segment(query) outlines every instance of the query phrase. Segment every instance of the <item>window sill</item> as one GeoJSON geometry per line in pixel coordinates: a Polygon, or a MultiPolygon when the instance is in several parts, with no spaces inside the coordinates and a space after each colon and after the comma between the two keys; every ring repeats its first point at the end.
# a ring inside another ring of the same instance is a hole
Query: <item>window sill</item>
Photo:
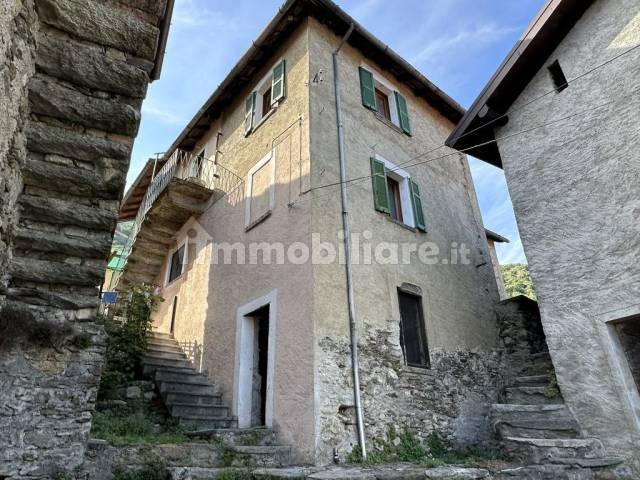
{"type": "Polygon", "coordinates": [[[249,231],[264,221],[269,217],[271,216],[273,210],[269,210],[252,222],[245,226],[245,232],[249,231]]]}
{"type": "Polygon", "coordinates": [[[382,212],[377,212],[385,216],[390,222],[403,228],[414,233],[417,233],[422,232],[416,228],[399,221],[392,218],[389,214],[382,212]]]}
{"type": "Polygon", "coordinates": [[[282,100],[278,101],[269,111],[266,115],[264,115],[256,125],[254,125],[250,131],[246,133],[245,137],[247,137],[257,130],[262,125],[276,112],[280,105],[284,100],[283,98],[282,100]]]}
{"type": "Polygon", "coordinates": [[[163,288],[166,288],[178,283],[184,276],[186,272],[183,272],[182,274],[173,280],[165,284],[163,288]]]}
{"type": "Polygon", "coordinates": [[[373,113],[376,118],[382,123],[386,125],[397,132],[406,136],[411,137],[411,135],[405,132],[397,125],[391,121],[387,119],[381,115],[379,113],[372,110],[373,113]]]}

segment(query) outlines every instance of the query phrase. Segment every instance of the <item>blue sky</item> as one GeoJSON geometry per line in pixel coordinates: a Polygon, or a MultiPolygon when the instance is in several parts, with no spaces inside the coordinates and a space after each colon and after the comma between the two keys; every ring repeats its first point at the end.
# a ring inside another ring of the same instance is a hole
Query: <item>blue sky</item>
{"type": "MultiPolygon", "coordinates": [[[[469,106],[513,45],[520,34],[543,4],[545,0],[394,0],[338,0],[340,6],[465,107],[469,106]]],[[[146,159],[166,149],[260,33],[282,4],[282,0],[177,0],[161,79],[151,85],[143,107],[142,123],[134,149],[129,180],[135,178],[146,159]]],[[[526,262],[502,170],[471,158],[471,165],[485,226],[511,239],[511,244],[498,246],[498,253],[501,263],[526,262]]]]}

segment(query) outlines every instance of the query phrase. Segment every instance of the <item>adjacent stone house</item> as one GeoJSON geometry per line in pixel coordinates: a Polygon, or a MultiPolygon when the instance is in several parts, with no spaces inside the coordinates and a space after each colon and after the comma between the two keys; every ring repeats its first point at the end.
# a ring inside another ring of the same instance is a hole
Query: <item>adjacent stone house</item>
{"type": "Polygon", "coordinates": [[[466,157],[446,148],[447,160],[403,168],[426,151],[439,147],[464,113],[461,107],[329,0],[289,0],[164,155],[146,166],[122,202],[120,221],[136,220],[129,258],[117,288],[136,282],[155,284],[165,301],[153,317],[155,327],[179,340],[194,362],[221,390],[241,427],[264,424],[275,427],[282,441],[296,447],[300,461],[328,463],[335,453],[343,459],[356,443],[347,294],[342,248],[337,129],[332,54],[352,24],[354,29],[339,54],[347,178],[360,180],[350,183],[351,226],[355,251],[353,283],[358,320],[361,384],[366,436],[382,437],[389,427],[413,431],[424,437],[434,430],[460,444],[479,442],[491,436],[485,409],[496,397],[500,375],[494,307],[499,298],[492,262],[466,157]],[[421,260],[425,255],[437,259],[432,263],[421,260]]]}
{"type": "Polygon", "coordinates": [[[640,163],[638,157],[640,119],[638,115],[640,78],[640,4],[635,0],[603,0],[587,1],[549,0],[448,139],[447,144],[504,169],[526,255],[539,302],[545,334],[564,399],[578,421],[585,436],[602,439],[609,454],[625,456],[636,469],[640,468],[640,357],[639,353],[640,325],[639,287],[640,283],[640,238],[638,231],[640,163]]]}
{"type": "Polygon", "coordinates": [[[0,478],[60,478],[83,462],[100,375],[104,345],[103,328],[95,322],[99,303],[98,286],[104,275],[133,144],[140,120],[140,108],[149,82],[159,77],[173,4],[172,0],[14,0],[0,2],[0,223],[0,465],[0,478]]]}

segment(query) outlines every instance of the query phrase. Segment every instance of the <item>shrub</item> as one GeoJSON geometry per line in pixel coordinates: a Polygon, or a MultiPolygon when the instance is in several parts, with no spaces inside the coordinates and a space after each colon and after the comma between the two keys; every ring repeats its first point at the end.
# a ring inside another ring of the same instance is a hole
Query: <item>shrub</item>
{"type": "Polygon", "coordinates": [[[143,466],[140,470],[130,471],[126,471],[120,470],[115,472],[113,480],[164,480],[165,478],[164,471],[166,466],[160,460],[154,459],[143,466]]]}
{"type": "Polygon", "coordinates": [[[117,446],[148,444],[182,443],[188,441],[182,428],[171,420],[166,420],[162,418],[155,418],[142,412],[130,412],[126,410],[118,413],[110,411],[94,413],[92,428],[92,436],[105,440],[111,444],[117,446]]]}
{"type": "Polygon", "coordinates": [[[118,306],[117,313],[124,321],[106,318],[103,319],[107,337],[107,345],[105,357],[105,364],[100,382],[99,399],[113,398],[116,390],[135,378],[135,374],[142,356],[147,349],[147,341],[151,326],[151,314],[161,298],[153,294],[152,288],[144,285],[135,285],[121,295],[123,299],[118,306]]]}

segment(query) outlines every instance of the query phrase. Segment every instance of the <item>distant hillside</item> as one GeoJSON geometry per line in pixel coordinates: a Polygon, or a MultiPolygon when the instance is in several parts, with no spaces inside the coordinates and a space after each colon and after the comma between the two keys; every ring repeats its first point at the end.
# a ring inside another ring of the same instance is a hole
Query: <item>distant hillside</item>
{"type": "Polygon", "coordinates": [[[537,300],[528,268],[528,266],[523,264],[508,264],[504,265],[501,265],[501,269],[508,297],[512,297],[520,295],[524,295],[534,300],[537,300]]]}

